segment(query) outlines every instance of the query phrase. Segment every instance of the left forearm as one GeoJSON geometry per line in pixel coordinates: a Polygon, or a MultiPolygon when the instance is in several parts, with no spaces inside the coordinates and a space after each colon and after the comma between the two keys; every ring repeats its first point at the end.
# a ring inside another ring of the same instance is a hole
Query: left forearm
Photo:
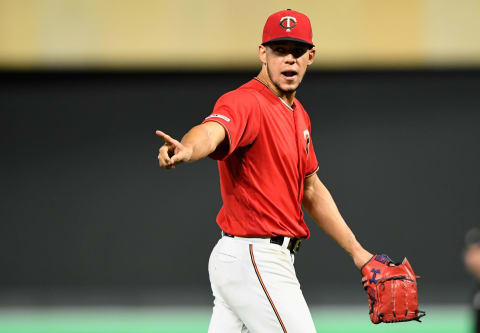
{"type": "Polygon", "coordinates": [[[371,257],[371,254],[362,247],[351,230],[342,217],[332,197],[329,192],[315,174],[316,179],[312,180],[312,184],[304,192],[303,206],[320,228],[340,245],[353,259],[358,268],[371,257]]]}

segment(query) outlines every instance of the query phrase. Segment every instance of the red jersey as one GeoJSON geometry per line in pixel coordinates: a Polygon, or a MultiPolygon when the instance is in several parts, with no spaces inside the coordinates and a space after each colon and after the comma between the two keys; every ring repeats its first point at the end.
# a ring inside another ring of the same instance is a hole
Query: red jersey
{"type": "Polygon", "coordinates": [[[237,236],[250,237],[259,237],[284,236],[303,238],[309,238],[310,232],[304,221],[301,207],[305,177],[315,174],[318,169],[318,164],[311,139],[311,125],[308,115],[298,100],[294,99],[293,108],[289,106],[262,83],[254,79],[237,89],[221,96],[217,102],[212,113],[203,122],[212,121],[219,123],[225,128],[228,139],[228,145],[221,145],[209,157],[218,160],[222,200],[223,205],[217,216],[217,223],[224,232],[237,236]]]}

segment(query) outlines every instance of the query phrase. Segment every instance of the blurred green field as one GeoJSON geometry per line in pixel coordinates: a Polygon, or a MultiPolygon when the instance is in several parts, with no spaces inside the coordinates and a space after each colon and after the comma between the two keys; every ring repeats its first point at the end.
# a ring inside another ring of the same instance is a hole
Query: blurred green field
{"type": "MultiPolygon", "coordinates": [[[[205,308],[178,307],[174,308],[157,307],[151,308],[88,308],[4,308],[0,310],[0,333],[186,333],[207,332],[211,309],[205,308]]],[[[472,318],[467,306],[427,306],[423,307],[427,314],[422,323],[413,322],[373,325],[369,320],[366,307],[339,306],[331,307],[312,307],[312,313],[318,332],[339,333],[387,332],[458,333],[472,333],[472,318]]]]}

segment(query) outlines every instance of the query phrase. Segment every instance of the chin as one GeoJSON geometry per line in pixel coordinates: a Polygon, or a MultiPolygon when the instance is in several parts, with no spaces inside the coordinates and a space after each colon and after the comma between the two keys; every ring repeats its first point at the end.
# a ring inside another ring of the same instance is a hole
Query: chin
{"type": "Polygon", "coordinates": [[[293,84],[289,84],[279,85],[280,89],[285,92],[288,93],[290,93],[295,92],[298,87],[299,84],[297,83],[293,84]]]}
{"type": "Polygon", "coordinates": [[[279,84],[278,85],[281,89],[283,91],[288,92],[292,92],[296,91],[302,81],[301,78],[297,78],[295,81],[291,82],[285,82],[284,80],[280,79],[278,80],[279,84]]]}

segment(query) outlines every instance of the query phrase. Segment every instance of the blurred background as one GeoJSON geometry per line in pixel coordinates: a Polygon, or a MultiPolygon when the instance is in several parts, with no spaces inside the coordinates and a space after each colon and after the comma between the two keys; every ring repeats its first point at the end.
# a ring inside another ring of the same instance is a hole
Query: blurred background
{"type": "Polygon", "coordinates": [[[342,213],[361,243],[372,252],[385,252],[399,262],[406,255],[420,278],[420,308],[428,313],[423,322],[373,326],[368,319],[367,298],[360,285],[360,275],[347,255],[307,218],[312,233],[295,259],[297,275],[319,331],[328,332],[473,332],[472,298],[476,283],[463,265],[464,237],[468,230],[480,224],[480,165],[480,0],[361,0],[284,1],[42,0],[0,0],[0,332],[206,332],[213,300],[208,279],[207,264],[210,252],[221,234],[214,220],[221,204],[216,163],[208,159],[167,172],[159,168],[156,157],[162,142],[153,132],[158,128],[178,138],[210,113],[218,97],[253,78],[260,70],[257,51],[266,17],[277,10],[290,8],[306,13],[312,21],[317,57],[296,95],[312,117],[312,135],[320,165],[319,175],[332,193],[342,213]]]}

